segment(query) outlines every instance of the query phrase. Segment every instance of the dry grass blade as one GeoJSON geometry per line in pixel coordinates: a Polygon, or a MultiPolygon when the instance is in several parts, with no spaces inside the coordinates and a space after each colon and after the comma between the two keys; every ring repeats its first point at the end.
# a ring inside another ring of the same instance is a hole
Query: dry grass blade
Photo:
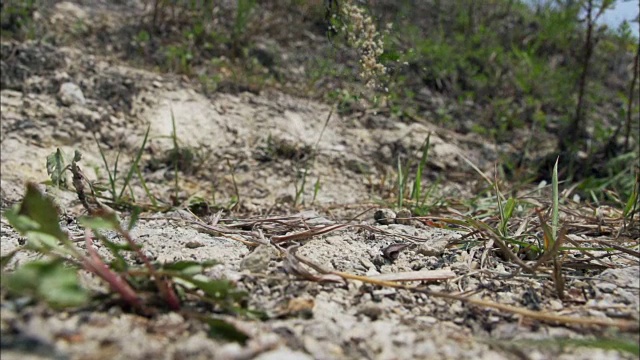
{"type": "Polygon", "coordinates": [[[318,282],[331,282],[345,284],[346,286],[346,280],[339,276],[335,275],[323,268],[320,269],[326,271],[319,271],[320,275],[313,274],[301,265],[301,259],[308,263],[308,259],[296,254],[297,251],[301,245],[293,245],[285,250],[279,247],[279,250],[284,252],[285,256],[284,262],[284,266],[287,272],[292,275],[311,281],[318,282]]]}
{"type": "MultiPolygon", "coordinates": [[[[557,239],[554,243],[552,248],[544,252],[544,253],[533,266],[532,269],[534,272],[541,265],[552,259],[555,259],[555,257],[558,253],[561,244],[563,240],[567,239],[566,234],[566,227],[563,227],[560,231],[557,239]]],[[[547,226],[540,212],[538,214],[542,227],[547,226]]]]}
{"type": "Polygon", "coordinates": [[[271,241],[275,244],[278,244],[286,242],[295,241],[307,240],[314,236],[328,233],[334,231],[349,227],[349,224],[338,224],[336,225],[320,226],[312,228],[308,230],[292,234],[286,235],[276,235],[271,237],[271,241]]]}
{"type": "Polygon", "coordinates": [[[604,246],[613,248],[614,249],[640,259],[640,252],[612,243],[600,240],[599,239],[598,243],[604,246]]]}
{"type": "Polygon", "coordinates": [[[402,272],[383,274],[379,275],[371,276],[371,278],[379,280],[388,281],[395,281],[399,282],[410,281],[435,281],[451,279],[457,275],[453,271],[449,270],[423,270],[421,271],[402,272]]]}
{"type": "Polygon", "coordinates": [[[432,291],[427,288],[403,285],[396,282],[377,279],[373,277],[363,276],[330,270],[294,253],[293,256],[302,262],[320,272],[336,275],[345,279],[361,281],[362,282],[380,286],[396,288],[425,294],[432,297],[454,300],[482,307],[491,308],[519,315],[536,320],[555,324],[574,325],[612,327],[625,331],[634,332],[640,329],[638,321],[618,320],[589,317],[576,317],[561,315],[529,310],[527,309],[469,297],[453,294],[432,291]]]}
{"type": "Polygon", "coordinates": [[[472,218],[468,218],[467,220],[469,224],[473,226],[477,229],[482,233],[487,235],[498,247],[505,256],[518,265],[523,269],[528,272],[533,274],[535,269],[533,269],[522,261],[517,255],[513,253],[501,238],[487,225],[480,221],[476,220],[472,218]]]}

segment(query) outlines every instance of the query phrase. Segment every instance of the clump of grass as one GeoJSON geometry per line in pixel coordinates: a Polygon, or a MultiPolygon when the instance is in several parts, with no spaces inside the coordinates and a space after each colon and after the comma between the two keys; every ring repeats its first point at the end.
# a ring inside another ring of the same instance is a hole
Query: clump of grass
{"type": "MultiPolygon", "coordinates": [[[[93,135],[97,145],[107,173],[109,182],[107,190],[110,195],[111,204],[117,207],[135,203],[135,198],[133,190],[130,185],[133,175],[136,174],[141,182],[144,189],[151,202],[153,207],[157,209],[158,205],[155,197],[150,192],[142,175],[139,164],[147,142],[150,129],[150,126],[148,126],[141,144],[136,153],[135,157],[126,174],[118,191],[118,187],[119,180],[118,164],[121,153],[120,150],[117,155],[112,169],[111,169],[98,139],[93,135]],[[125,201],[124,194],[129,188],[130,202],[125,201]]],[[[91,186],[92,191],[102,189],[91,186]]],[[[52,176],[52,180],[58,179],[58,175],[55,177],[52,176]]],[[[55,161],[59,161],[57,157],[55,161]]]]}
{"type": "Polygon", "coordinates": [[[405,206],[405,203],[409,205],[411,212],[415,215],[422,216],[427,214],[440,200],[435,198],[430,204],[429,201],[438,182],[435,182],[425,189],[423,182],[423,176],[425,172],[429,154],[431,133],[429,133],[421,147],[421,157],[414,175],[413,183],[410,183],[409,174],[412,164],[411,158],[403,165],[399,157],[396,165],[398,174],[396,184],[397,193],[396,198],[396,207],[400,209],[405,206]]]}

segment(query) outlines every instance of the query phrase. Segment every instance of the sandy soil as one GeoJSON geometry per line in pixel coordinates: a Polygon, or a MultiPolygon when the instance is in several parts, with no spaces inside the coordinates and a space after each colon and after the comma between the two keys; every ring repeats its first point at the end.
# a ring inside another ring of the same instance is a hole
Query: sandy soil
{"type": "MultiPolygon", "coordinates": [[[[388,189],[397,156],[418,158],[427,134],[432,133],[428,179],[445,178],[447,195],[468,196],[480,180],[464,181],[465,156],[483,170],[490,170],[502,150],[471,135],[462,136],[426,123],[402,124],[372,113],[346,119],[334,113],[320,138],[331,105],[274,92],[204,95],[185,79],[134,68],[81,47],[56,47],[36,42],[2,44],[1,118],[1,181],[3,209],[21,200],[25,181],[47,181],[45,157],[59,148],[70,155],[75,148],[83,153],[82,165],[90,180],[105,182],[105,174],[94,134],[112,162],[122,149],[121,167],[125,168],[142,141],[148,125],[150,139],[142,160],[151,192],[160,199],[168,199],[173,191],[173,168],[161,159],[172,147],[173,117],[180,146],[195,148],[202,159],[198,168],[181,171],[180,183],[183,206],[198,197],[224,203],[232,199],[236,182],[241,200],[231,217],[256,217],[277,214],[320,224],[342,222],[369,207],[385,195],[378,188],[388,189]],[[312,161],[301,208],[292,206],[302,165],[317,142],[317,157],[312,161]],[[83,97],[62,91],[66,83],[76,84],[83,97]],[[321,187],[314,200],[313,183],[318,179],[321,187]]],[[[359,282],[340,284],[299,281],[285,271],[282,257],[269,244],[254,249],[226,237],[214,236],[168,218],[187,215],[182,211],[146,215],[132,233],[156,262],[192,259],[220,261],[208,275],[230,279],[249,294],[250,306],[265,311],[270,319],[262,321],[228,318],[251,337],[245,345],[208,338],[204,325],[173,312],[148,318],[125,312],[116,306],[57,312],[21,299],[2,299],[2,359],[75,359],[412,359],[446,358],[491,359],[606,359],[633,358],[626,353],[546,343],[540,347],[533,341],[562,337],[591,339],[599,329],[552,326],[502,312],[388,288],[373,288],[359,282]],[[302,304],[302,311],[292,311],[291,304],[302,304]]],[[[303,243],[298,253],[334,270],[369,276],[417,270],[452,270],[457,279],[432,283],[432,291],[479,291],[475,296],[506,304],[577,316],[617,317],[638,321],[639,306],[638,266],[607,270],[586,280],[588,297],[583,305],[557,300],[549,279],[521,277],[502,279],[492,274],[513,272],[517,266],[498,259],[483,260],[484,243],[466,249],[450,246],[462,233],[427,227],[421,223],[380,225],[370,211],[357,221],[385,231],[384,235],[350,229],[315,237],[303,243]],[[394,261],[381,257],[383,248],[402,241],[402,234],[421,238],[422,243],[400,252],[394,261]]],[[[69,231],[78,231],[74,219],[83,212],[73,192],[41,186],[62,208],[69,231]]],[[[3,220],[1,248],[3,253],[18,247],[21,239],[3,220]]],[[[57,10],[64,14],[72,9],[81,17],[78,6],[65,3],[57,10]]],[[[11,267],[33,258],[33,254],[22,254],[11,267]]],[[[149,202],[140,186],[135,191],[140,202],[149,202]]]]}

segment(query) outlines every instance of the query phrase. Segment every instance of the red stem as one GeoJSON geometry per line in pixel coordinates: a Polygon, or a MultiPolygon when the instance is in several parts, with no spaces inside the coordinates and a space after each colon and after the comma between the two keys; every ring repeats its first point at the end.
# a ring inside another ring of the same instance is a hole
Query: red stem
{"type": "Polygon", "coordinates": [[[139,309],[143,308],[142,303],[133,289],[119,274],[113,272],[102,260],[93,246],[93,241],[91,235],[91,230],[85,229],[85,235],[86,245],[89,257],[82,256],[82,261],[86,269],[92,272],[107,282],[114,291],[120,294],[123,299],[132,306],[139,309]]]}

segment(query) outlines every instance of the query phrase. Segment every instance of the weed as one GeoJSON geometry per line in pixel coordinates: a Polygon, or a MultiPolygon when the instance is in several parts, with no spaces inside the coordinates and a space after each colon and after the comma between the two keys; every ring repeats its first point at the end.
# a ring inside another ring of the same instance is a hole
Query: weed
{"type": "Polygon", "coordinates": [[[294,183],[295,192],[294,203],[294,207],[300,204],[303,194],[304,194],[309,167],[307,165],[308,161],[302,169],[296,169],[296,179],[294,183]]]}
{"type": "Polygon", "coordinates": [[[397,160],[396,200],[396,208],[400,209],[405,206],[405,202],[409,203],[411,212],[416,215],[423,216],[429,213],[430,211],[441,199],[434,199],[433,203],[428,203],[429,199],[438,185],[437,181],[425,189],[423,185],[423,177],[428,159],[429,153],[431,133],[429,133],[426,138],[421,147],[421,157],[414,176],[413,183],[409,183],[409,174],[412,164],[410,158],[404,166],[399,156],[397,160]]]}
{"type": "Polygon", "coordinates": [[[238,54],[239,46],[241,44],[247,30],[250,18],[254,9],[256,5],[256,0],[240,0],[237,2],[237,6],[232,32],[232,42],[235,54],[238,54]]]}
{"type": "MultiPolygon", "coordinates": [[[[90,215],[77,219],[84,230],[85,250],[81,250],[60,227],[57,210],[52,200],[41,193],[35,184],[28,184],[26,193],[21,203],[3,213],[10,224],[27,239],[26,245],[2,257],[2,283],[6,284],[10,293],[19,296],[27,295],[46,302],[56,308],[77,307],[88,303],[94,294],[82,286],[77,275],[78,270],[89,271],[110,286],[112,293],[118,297],[124,306],[143,314],[152,314],[167,308],[174,311],[185,309],[193,299],[199,299],[210,304],[219,311],[244,314],[252,313],[240,305],[246,295],[234,289],[230,283],[224,280],[210,280],[202,276],[204,270],[216,263],[211,261],[180,261],[161,264],[154,264],[149,261],[129,232],[135,225],[138,216],[133,215],[126,228],[122,227],[121,222],[115,213],[104,208],[91,210],[90,215]],[[29,251],[39,253],[44,258],[20,265],[13,272],[4,271],[12,259],[19,251],[29,251]],[[110,262],[96,251],[96,241],[109,250],[114,260],[110,262]],[[137,258],[142,260],[143,266],[132,265],[126,260],[125,253],[134,253],[137,258]],[[104,235],[105,231],[116,232],[124,242],[112,242],[104,235]],[[163,304],[159,307],[152,304],[163,304]]],[[[210,329],[220,336],[218,319],[198,315],[216,323],[210,329]]],[[[86,196],[82,187],[82,181],[74,182],[79,197],[86,196]]],[[[74,161],[71,166],[78,169],[78,164],[74,161]]]]}
{"type": "Polygon", "coordinates": [[[403,207],[405,195],[405,190],[407,182],[407,178],[409,166],[403,167],[399,156],[397,162],[397,190],[398,190],[396,206],[399,209],[403,207]]]}
{"type": "Polygon", "coordinates": [[[349,44],[358,51],[361,70],[360,77],[365,81],[366,86],[373,89],[381,86],[379,83],[379,77],[385,74],[386,70],[385,66],[379,63],[378,58],[384,53],[384,48],[381,36],[376,28],[372,18],[365,9],[349,1],[346,1],[340,5],[340,15],[344,22],[340,30],[346,34],[349,44]]]}
{"type": "MultiPolygon", "coordinates": [[[[97,138],[93,135],[97,145],[106,170],[108,175],[109,185],[108,190],[111,196],[109,200],[116,206],[124,205],[124,194],[128,187],[129,188],[132,202],[135,202],[135,198],[133,194],[133,190],[129,185],[134,173],[144,182],[139,169],[139,164],[148,139],[150,128],[150,124],[146,131],[141,145],[138,149],[136,155],[123,180],[119,192],[117,188],[119,179],[118,176],[118,163],[121,153],[119,150],[114,163],[113,170],[111,170],[103,150],[97,138]]],[[[144,188],[152,202],[155,202],[155,199],[148,189],[145,184],[144,188]]]]}
{"type": "Polygon", "coordinates": [[[415,201],[418,206],[420,203],[424,203],[424,199],[422,197],[422,182],[423,172],[425,168],[427,161],[429,152],[430,142],[431,133],[429,133],[422,147],[422,154],[421,159],[416,172],[415,179],[411,195],[411,198],[415,201]]]}
{"type": "MultiPolygon", "coordinates": [[[[307,177],[312,162],[315,162],[316,156],[318,151],[318,147],[321,140],[329,122],[333,114],[334,107],[332,107],[324,123],[317,140],[311,150],[311,154],[304,162],[302,172],[300,169],[296,169],[296,174],[300,173],[301,175],[298,179],[298,176],[294,184],[295,191],[294,206],[300,205],[306,185],[307,177]]],[[[313,200],[314,202],[320,187],[320,179],[318,178],[315,183],[314,187],[313,200]]]]}
{"type": "Polygon", "coordinates": [[[61,150],[57,149],[55,153],[53,153],[46,158],[46,166],[47,172],[54,186],[66,188],[68,186],[67,182],[66,171],[69,167],[66,163],[64,156],[61,150]]]}
{"type": "Polygon", "coordinates": [[[636,183],[633,189],[632,193],[629,197],[623,209],[624,228],[626,229],[627,227],[632,228],[635,220],[634,217],[638,210],[640,187],[640,174],[636,174],[636,183]]]}

